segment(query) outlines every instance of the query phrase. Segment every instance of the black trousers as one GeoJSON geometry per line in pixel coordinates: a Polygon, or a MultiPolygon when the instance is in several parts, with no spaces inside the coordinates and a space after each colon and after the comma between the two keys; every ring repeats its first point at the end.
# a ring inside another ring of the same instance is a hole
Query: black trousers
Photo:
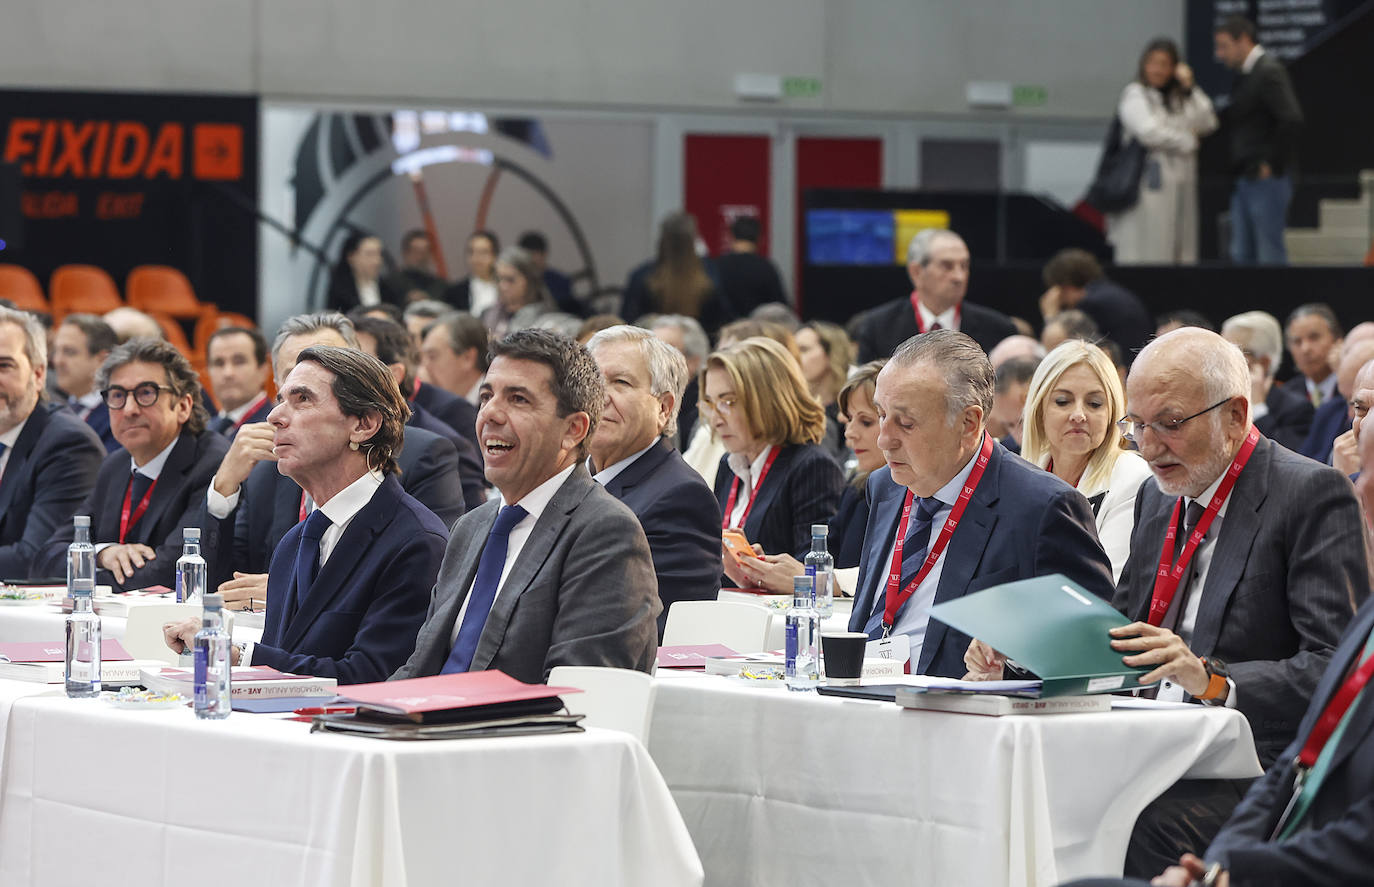
{"type": "Polygon", "coordinates": [[[1176,783],[1148,805],[1138,817],[1129,842],[1124,868],[1126,877],[1149,880],[1176,863],[1185,852],[1201,857],[1234,811],[1254,780],[1249,779],[1235,780],[1216,779],[1198,780],[1183,779],[1176,783]]]}

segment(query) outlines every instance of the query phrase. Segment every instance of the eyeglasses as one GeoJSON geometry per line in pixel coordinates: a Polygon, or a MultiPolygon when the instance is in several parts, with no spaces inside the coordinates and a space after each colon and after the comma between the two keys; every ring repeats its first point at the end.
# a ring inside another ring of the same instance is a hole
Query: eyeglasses
{"type": "Polygon", "coordinates": [[[1127,441],[1139,442],[1140,436],[1145,428],[1149,428],[1157,436],[1163,438],[1170,438],[1175,435],[1184,424],[1216,409],[1231,401],[1233,397],[1228,397],[1198,412],[1184,418],[1150,422],[1143,422],[1124,417],[1115,423],[1127,441]]]}
{"type": "Polygon", "coordinates": [[[699,406],[708,410],[713,410],[723,417],[728,417],[737,405],[739,401],[738,397],[730,396],[724,396],[714,399],[703,396],[699,398],[699,406]]]}
{"type": "Polygon", "coordinates": [[[174,389],[150,381],[140,383],[131,390],[115,385],[100,392],[103,401],[110,410],[120,410],[125,407],[128,397],[132,393],[135,402],[141,407],[150,407],[154,405],[162,392],[176,393],[174,389]]]}

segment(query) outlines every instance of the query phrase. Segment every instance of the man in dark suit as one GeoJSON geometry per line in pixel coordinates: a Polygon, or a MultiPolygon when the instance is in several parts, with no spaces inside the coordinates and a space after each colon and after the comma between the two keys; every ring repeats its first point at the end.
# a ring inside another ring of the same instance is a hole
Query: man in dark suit
{"type": "Polygon", "coordinates": [[[1075,309],[1083,312],[1093,320],[1100,334],[1119,345],[1128,365],[1139,350],[1154,333],[1155,325],[1145,306],[1134,293],[1106,277],[1096,257],[1081,248],[1069,248],[1056,253],[1043,268],[1042,277],[1047,289],[1040,302],[1042,316],[1047,322],[1062,311],[1075,309]]]}
{"type": "Polygon", "coordinates": [[[526,682],[540,682],[557,665],[591,665],[651,670],[656,648],[655,620],[660,608],[653,562],[644,532],[631,510],[592,480],[584,466],[588,443],[605,405],[602,376],[586,350],[562,335],[529,328],[512,334],[492,345],[493,361],[483,385],[479,429],[489,479],[502,495],[463,517],[454,527],[413,656],[393,677],[403,678],[495,668],[526,682]]]}
{"type": "Polygon", "coordinates": [[[998,584],[1062,572],[1094,594],[1109,600],[1112,590],[1112,569],[1097,537],[1091,506],[1082,495],[1059,479],[1009,454],[985,433],[985,419],[993,400],[994,372],[984,353],[968,335],[950,329],[915,336],[900,347],[878,376],[874,398],[880,417],[878,444],[888,464],[874,472],[868,483],[870,511],[850,629],[865,632],[876,639],[889,633],[909,638],[912,673],[961,678],[965,673],[964,655],[971,639],[943,623],[929,620],[929,606],[998,584]],[[944,548],[927,572],[921,568],[955,508],[963,512],[944,548]],[[900,580],[894,588],[888,581],[898,541],[901,545],[900,580]],[[905,502],[912,505],[908,522],[901,521],[905,502]],[[974,489],[967,499],[960,493],[970,485],[974,489]]]}
{"type": "Polygon", "coordinates": [[[760,221],[751,216],[741,216],[730,224],[731,244],[730,251],[716,258],[715,265],[722,289],[739,316],[748,316],[755,308],[768,303],[788,303],[778,271],[773,262],[757,252],[761,233],[760,221]]]}
{"type": "Polygon", "coordinates": [[[1330,307],[1323,303],[1308,303],[1298,307],[1289,314],[1285,327],[1286,344],[1298,373],[1284,384],[1285,389],[1309,401],[1315,410],[1336,395],[1336,375],[1334,354],[1339,354],[1345,334],[1337,317],[1330,307]]]}
{"type": "Polygon", "coordinates": [[[231,439],[240,426],[265,421],[273,405],[265,389],[272,370],[265,338],[256,328],[240,327],[228,327],[214,331],[206,347],[208,371],[218,411],[210,422],[210,429],[231,439]]]}
{"type": "MultiPolygon", "coordinates": [[[[1142,682],[1158,684],[1158,698],[1236,707],[1248,717],[1261,763],[1268,768],[1295,736],[1302,714],[1357,606],[1369,593],[1361,515],[1348,480],[1336,471],[1299,456],[1254,433],[1249,417],[1250,372],[1240,350],[1210,331],[1186,327],[1156,339],[1137,358],[1127,385],[1129,434],[1155,475],[1138,492],[1131,553],[1120,578],[1114,605],[1136,623],[1113,631],[1113,647],[1126,654],[1125,663],[1154,667],[1142,682]],[[1169,524],[1181,520],[1184,527],[1173,544],[1165,540],[1169,524]],[[1198,373],[1198,366],[1213,368],[1207,377],[1198,373]]],[[[1223,780],[1183,780],[1146,808],[1139,819],[1128,850],[1126,873],[1141,876],[1158,872],[1186,850],[1206,845],[1243,795],[1246,785],[1223,780]]]]}
{"type": "Polygon", "coordinates": [[[687,380],[687,365],[681,353],[646,329],[621,325],[597,332],[586,346],[603,373],[607,401],[591,441],[588,468],[594,479],[634,512],[646,534],[652,554],[662,608],[658,628],[660,640],[671,605],[678,600],[716,600],[720,586],[721,552],[721,515],[717,497],[664,436],[673,427],[678,404],[687,380]]]}
{"type": "Polygon", "coordinates": [[[1251,372],[1252,421],[1261,434],[1287,448],[1297,452],[1312,427],[1314,409],[1308,400],[1282,386],[1274,385],[1274,378],[1282,358],[1282,333],[1277,319],[1263,311],[1251,311],[1229,317],[1222,325],[1222,337],[1239,347],[1245,355],[1251,372]]]}
{"type": "Polygon", "coordinates": [[[1233,15],[1224,20],[1214,33],[1217,60],[1238,73],[1231,91],[1231,103],[1223,115],[1223,126],[1227,129],[1232,171],[1237,176],[1230,204],[1232,262],[1239,264],[1283,265],[1288,263],[1283,233],[1292,190],[1291,173],[1295,164],[1297,136],[1304,118],[1284,65],[1258,45],[1256,25],[1241,15],[1233,15]]]}
{"type": "Polygon", "coordinates": [[[1351,430],[1353,415],[1349,402],[1354,393],[1356,377],[1360,369],[1374,357],[1374,339],[1365,338],[1347,342],[1342,348],[1336,375],[1337,381],[1335,395],[1326,400],[1315,412],[1311,428],[1300,449],[1301,454],[1325,464],[1333,464],[1333,454],[1335,442],[1351,430]]]}
{"type": "Polygon", "coordinates": [[[474,440],[478,389],[489,364],[488,353],[488,334],[486,328],[477,318],[462,312],[453,312],[436,321],[425,331],[420,353],[421,367],[429,382],[422,382],[414,399],[462,434],[474,440]],[[465,403],[453,404],[445,394],[465,403]]]}
{"type": "Polygon", "coordinates": [[[1001,313],[965,300],[970,270],[970,252],[960,236],[946,229],[926,229],[913,236],[908,249],[908,273],[914,288],[910,295],[879,306],[867,313],[859,333],[857,364],[889,357],[897,347],[914,335],[937,329],[958,330],[968,335],[986,352],[990,352],[1000,341],[1016,332],[1010,320],[1001,313]]]}
{"type": "MultiPolygon", "coordinates": [[[[1261,884],[1277,887],[1307,887],[1314,884],[1343,885],[1367,883],[1374,868],[1374,823],[1371,819],[1371,800],[1374,796],[1374,688],[1368,683],[1354,696],[1341,726],[1321,741],[1317,723],[1347,681],[1374,652],[1374,608],[1364,607],[1357,613],[1316,686],[1293,741],[1253,785],[1207,849],[1198,856],[1205,844],[1194,845],[1152,883],[1183,887],[1200,882],[1219,886],[1261,884]],[[1302,793],[1290,810],[1300,772],[1302,793]]],[[[1374,440],[1360,442],[1361,480],[1357,485],[1364,508],[1374,514],[1374,440]]],[[[1074,882],[1073,887],[1145,887],[1145,880],[1091,879],[1074,882]]]]}
{"type": "MultiPolygon", "coordinates": [[[[172,346],[163,340],[135,339],[114,348],[97,373],[96,384],[109,408],[114,435],[123,447],[105,458],[93,489],[75,513],[91,515],[91,537],[96,546],[97,582],[125,590],[155,585],[174,585],[175,563],[182,551],[183,529],[196,523],[207,486],[228,445],[222,437],[207,429],[198,376],[187,360],[172,346]]],[[[38,575],[63,575],[67,548],[74,536],[70,523],[57,527],[30,569],[38,575]]]]}
{"type": "Polygon", "coordinates": [[[120,447],[111,430],[109,412],[95,384],[96,372],[118,342],[115,331],[100,318],[89,314],[72,314],[65,318],[55,333],[52,360],[57,387],[73,411],[93,428],[109,453],[120,447]]]}
{"type": "MultiPolygon", "coordinates": [[[[395,477],[407,406],[388,370],[374,358],[354,349],[314,346],[301,351],[298,362],[282,385],[282,400],[271,413],[279,471],[304,488],[318,507],[285,535],[273,555],[268,582],[267,610],[261,642],[233,646],[230,662],[235,665],[267,665],[286,672],[337,678],[341,685],[383,680],[410,656],[447,538],[445,528],[430,511],[403,491],[395,477]]],[[[163,627],[169,646],[179,650],[190,646],[199,625],[195,617],[163,627]]]]}
{"type": "Polygon", "coordinates": [[[62,405],[48,403],[46,388],[47,355],[45,330],[31,314],[0,306],[0,578],[30,578],[30,565],[39,548],[60,526],[67,525],[93,487],[105,450],[94,431],[62,405]]]}

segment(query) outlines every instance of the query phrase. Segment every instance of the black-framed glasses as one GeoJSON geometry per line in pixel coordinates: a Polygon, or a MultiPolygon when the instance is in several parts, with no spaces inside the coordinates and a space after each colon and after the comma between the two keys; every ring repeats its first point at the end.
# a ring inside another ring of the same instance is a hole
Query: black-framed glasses
{"type": "Polygon", "coordinates": [[[174,389],[148,381],[137,384],[132,390],[117,386],[112,386],[99,392],[103,401],[110,410],[120,410],[125,407],[128,398],[131,393],[135,402],[142,407],[150,407],[154,405],[162,392],[176,393],[174,389]]]}
{"type": "Polygon", "coordinates": [[[1231,401],[1234,397],[1228,397],[1208,407],[1184,418],[1150,422],[1143,422],[1124,417],[1116,422],[1117,426],[1127,440],[1138,443],[1143,429],[1148,428],[1161,438],[1169,438],[1176,434],[1185,423],[1208,413],[1231,401]]]}

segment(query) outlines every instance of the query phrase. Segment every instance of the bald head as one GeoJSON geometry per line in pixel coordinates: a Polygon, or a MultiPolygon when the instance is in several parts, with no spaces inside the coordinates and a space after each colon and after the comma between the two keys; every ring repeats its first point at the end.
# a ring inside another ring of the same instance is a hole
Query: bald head
{"type": "Polygon", "coordinates": [[[1245,397],[1248,403],[1250,387],[1249,368],[1242,349],[1216,333],[1199,327],[1183,327],[1160,336],[1150,342],[1142,349],[1132,366],[1127,385],[1138,376],[1147,377],[1172,385],[1198,387],[1209,404],[1228,397],[1245,397]]]}
{"type": "Polygon", "coordinates": [[[1365,365],[1374,359],[1374,338],[1365,338],[1356,341],[1353,345],[1347,340],[1341,351],[1341,358],[1337,370],[1337,388],[1342,397],[1348,401],[1353,397],[1356,387],[1357,376],[1365,365]]]}
{"type": "Polygon", "coordinates": [[[1344,347],[1348,348],[1354,343],[1366,340],[1374,340],[1374,322],[1362,322],[1351,329],[1344,337],[1344,347]]]}
{"type": "Polygon", "coordinates": [[[993,348],[988,357],[995,370],[1012,358],[1023,357],[1041,359],[1045,356],[1046,351],[1039,341],[1029,336],[1016,334],[1005,338],[993,348]]]}

